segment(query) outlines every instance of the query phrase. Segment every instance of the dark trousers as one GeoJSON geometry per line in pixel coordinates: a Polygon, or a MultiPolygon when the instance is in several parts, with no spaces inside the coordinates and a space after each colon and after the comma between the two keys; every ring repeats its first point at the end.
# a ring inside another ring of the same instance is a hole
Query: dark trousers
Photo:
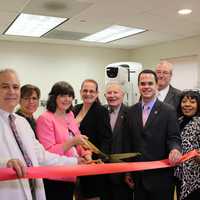
{"type": "Polygon", "coordinates": [[[133,200],[133,190],[128,187],[129,186],[124,183],[118,184],[116,184],[110,183],[107,189],[108,190],[107,194],[108,196],[107,200],[133,200]]]}
{"type": "Polygon", "coordinates": [[[150,190],[148,189],[143,185],[141,180],[138,180],[135,185],[134,196],[134,200],[173,200],[174,192],[174,185],[172,185],[168,187],[164,187],[161,189],[150,190]]]}
{"type": "Polygon", "coordinates": [[[73,200],[73,196],[74,192],[75,184],[71,182],[61,181],[45,179],[43,179],[44,183],[45,192],[46,196],[46,200],[58,200],[56,199],[63,200],[73,200]]]}
{"type": "Polygon", "coordinates": [[[107,188],[108,186],[107,187],[106,175],[93,175],[91,176],[84,176],[79,178],[79,189],[80,193],[79,195],[84,199],[98,197],[102,198],[100,199],[102,200],[106,200],[107,193],[106,195],[107,188]]]}

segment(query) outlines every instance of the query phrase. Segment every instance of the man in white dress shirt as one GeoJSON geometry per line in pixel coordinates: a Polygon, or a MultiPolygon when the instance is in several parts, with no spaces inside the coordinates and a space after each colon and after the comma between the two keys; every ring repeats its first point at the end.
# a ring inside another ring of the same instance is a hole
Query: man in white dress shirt
{"type": "Polygon", "coordinates": [[[171,77],[172,79],[173,68],[172,64],[166,61],[161,61],[156,67],[156,72],[158,79],[158,99],[163,102],[168,104],[174,107],[175,111],[176,110],[179,103],[179,102],[181,91],[175,88],[170,85],[171,77]]]}
{"type": "MultiPolygon", "coordinates": [[[[35,166],[44,165],[75,165],[84,162],[84,160],[75,158],[68,158],[63,156],[59,156],[45,151],[41,144],[36,140],[33,132],[30,126],[26,120],[18,115],[14,114],[14,110],[17,105],[19,101],[20,95],[20,84],[19,80],[15,71],[11,69],[5,69],[0,71],[0,144],[1,148],[0,155],[0,167],[12,167],[16,172],[19,178],[23,178],[26,173],[26,165],[27,161],[20,146],[10,125],[9,117],[11,113],[15,120],[16,131],[23,145],[22,145],[24,150],[31,161],[31,165],[35,166]]],[[[18,200],[46,200],[45,196],[43,184],[42,179],[36,179],[34,187],[34,197],[31,189],[30,188],[29,179],[18,179],[16,180],[0,181],[0,198],[3,200],[9,200],[13,199],[18,200]]]]}

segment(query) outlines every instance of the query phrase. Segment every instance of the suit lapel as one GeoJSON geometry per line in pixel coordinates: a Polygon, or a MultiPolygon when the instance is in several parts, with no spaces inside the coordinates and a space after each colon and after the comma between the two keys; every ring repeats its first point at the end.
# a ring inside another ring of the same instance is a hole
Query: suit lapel
{"type": "Polygon", "coordinates": [[[143,129],[143,125],[142,112],[142,105],[140,101],[137,105],[136,114],[134,117],[135,119],[132,120],[136,120],[137,123],[140,129],[143,129]]]}
{"type": "Polygon", "coordinates": [[[152,125],[156,119],[160,111],[160,103],[157,99],[155,103],[153,106],[149,115],[146,123],[144,128],[148,128],[147,127],[152,125]]]}
{"type": "Polygon", "coordinates": [[[119,112],[115,125],[113,132],[113,137],[115,137],[116,136],[118,131],[116,130],[120,130],[119,129],[122,125],[122,123],[124,119],[124,115],[125,113],[123,104],[122,104],[120,109],[119,112]]]}
{"type": "Polygon", "coordinates": [[[169,103],[167,102],[171,102],[172,97],[173,99],[174,94],[172,90],[172,88],[170,85],[169,90],[166,97],[165,96],[164,102],[169,103]]]}

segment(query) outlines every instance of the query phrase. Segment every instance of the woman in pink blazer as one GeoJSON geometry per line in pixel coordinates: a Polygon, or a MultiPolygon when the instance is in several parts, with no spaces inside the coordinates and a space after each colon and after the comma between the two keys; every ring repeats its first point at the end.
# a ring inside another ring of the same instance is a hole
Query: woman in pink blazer
{"type": "MultiPolygon", "coordinates": [[[[57,82],[51,89],[47,103],[47,111],[42,114],[38,119],[36,123],[36,132],[39,140],[46,150],[50,152],[56,153],[60,155],[64,155],[68,157],[82,157],[87,160],[91,160],[91,152],[87,151],[82,148],[85,144],[84,140],[88,137],[81,135],[77,124],[73,114],[71,110],[72,106],[72,101],[74,98],[74,91],[72,87],[67,82],[61,81],[63,82],[57,82]]],[[[59,200],[72,200],[73,196],[76,177],[71,177],[67,179],[51,180],[45,178],[44,183],[46,196],[47,200],[52,200],[57,198],[59,193],[59,200]]]]}

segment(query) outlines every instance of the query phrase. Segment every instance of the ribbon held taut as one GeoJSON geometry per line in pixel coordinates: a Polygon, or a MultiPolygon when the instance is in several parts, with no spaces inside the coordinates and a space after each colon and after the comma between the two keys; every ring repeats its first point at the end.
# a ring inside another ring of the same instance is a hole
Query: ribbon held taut
{"type": "MultiPolygon", "coordinates": [[[[84,165],[68,166],[36,167],[29,167],[27,170],[27,176],[23,178],[52,178],[50,179],[61,177],[79,176],[83,176],[101,174],[105,174],[118,173],[125,172],[138,171],[145,170],[171,167],[171,166],[168,159],[164,159],[166,160],[155,161],[145,162],[141,162],[119,163],[97,164],[84,165]]],[[[8,180],[17,179],[17,176],[15,171],[11,168],[4,168],[0,169],[0,181],[8,180]]],[[[195,157],[196,156],[200,154],[195,150],[193,150],[183,155],[180,161],[181,162],[183,162],[195,157]]]]}

